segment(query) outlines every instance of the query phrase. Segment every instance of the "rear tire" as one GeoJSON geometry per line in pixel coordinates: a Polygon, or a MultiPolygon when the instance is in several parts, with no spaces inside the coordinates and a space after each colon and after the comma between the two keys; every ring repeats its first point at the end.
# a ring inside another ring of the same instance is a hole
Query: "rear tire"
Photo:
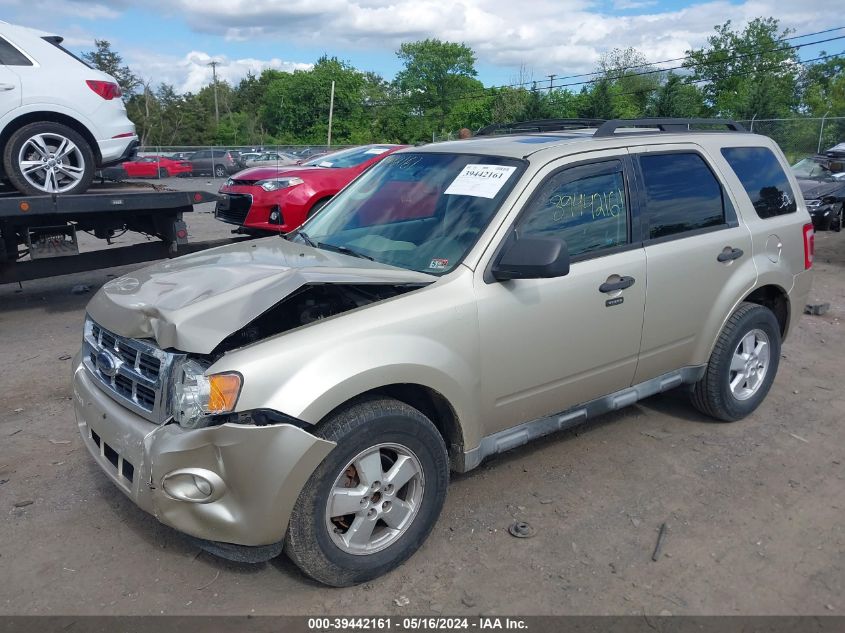
{"type": "Polygon", "coordinates": [[[693,385],[691,400],[694,406],[703,413],[721,421],[730,422],[744,418],[755,410],[766,396],[775,378],[779,363],[781,346],[780,325],[772,311],[761,305],[743,302],[728,320],[718,338],[702,379],[693,385]]]}
{"type": "Polygon", "coordinates": [[[214,168],[213,173],[215,177],[222,178],[226,177],[228,174],[225,167],[222,165],[216,165],[214,168]]]}
{"type": "Polygon", "coordinates": [[[419,411],[399,401],[385,398],[358,402],[335,414],[317,427],[314,434],[338,444],[312,474],[302,490],[291,515],[284,548],[288,556],[306,575],[324,584],[341,587],[369,581],[395,568],[410,557],[424,542],[441,512],[449,481],[448,455],[443,439],[431,421],[419,411]],[[391,468],[401,460],[402,468],[391,468]]]}
{"type": "Polygon", "coordinates": [[[52,122],[36,122],[24,126],[10,136],[3,153],[3,167],[12,185],[19,191],[27,195],[41,195],[49,193],[74,194],[83,193],[89,188],[94,177],[95,167],[94,153],[88,142],[75,130],[63,124],[52,122]]]}

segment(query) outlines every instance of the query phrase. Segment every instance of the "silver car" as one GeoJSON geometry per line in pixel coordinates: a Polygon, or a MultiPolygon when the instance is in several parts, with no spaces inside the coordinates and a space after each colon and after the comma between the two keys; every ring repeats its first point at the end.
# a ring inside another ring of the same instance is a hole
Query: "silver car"
{"type": "Polygon", "coordinates": [[[780,150],[770,139],[746,133],[736,124],[695,132],[697,120],[612,121],[590,128],[478,138],[398,151],[356,179],[286,241],[275,237],[232,245],[169,260],[109,282],[91,300],[73,380],[78,427],[95,460],[124,493],[162,522],[196,538],[208,550],[240,560],[266,560],[283,550],[307,575],[336,587],[362,582],[388,572],[411,556],[429,534],[443,506],[451,471],[470,471],[488,457],[660,392],[684,386],[698,409],[720,421],[736,421],[752,413],[766,396],[777,373],[781,343],[800,318],[811,283],[814,233],[798,187],[780,150]]]}
{"type": "Polygon", "coordinates": [[[249,158],[245,160],[246,167],[271,166],[279,166],[277,167],[296,165],[302,160],[292,155],[281,152],[268,152],[249,158]]]}

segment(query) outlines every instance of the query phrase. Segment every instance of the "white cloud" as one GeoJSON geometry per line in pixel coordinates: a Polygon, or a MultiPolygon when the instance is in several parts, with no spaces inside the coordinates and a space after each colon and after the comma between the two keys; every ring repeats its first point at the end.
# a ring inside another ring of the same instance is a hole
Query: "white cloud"
{"type": "Polygon", "coordinates": [[[465,42],[476,51],[480,62],[512,67],[525,63],[540,74],[559,71],[578,73],[591,70],[602,53],[617,47],[635,46],[650,59],[681,57],[687,49],[703,45],[715,26],[731,19],[738,27],[757,16],[777,16],[783,25],[805,32],[829,27],[829,15],[836,15],[833,0],[809,0],[791,5],[775,0],[747,0],[739,5],[726,0],[691,3],[689,7],[668,11],[654,11],[654,0],[616,0],[615,9],[637,10],[634,14],[616,15],[596,12],[596,3],[585,0],[533,0],[524,3],[505,0],[325,0],[319,3],[307,0],[169,0],[195,30],[239,40],[282,38],[298,43],[322,42],[329,50],[346,47],[395,50],[402,41],[431,37],[465,42]]]}
{"type": "Polygon", "coordinates": [[[126,54],[125,59],[134,72],[145,81],[149,80],[155,85],[162,83],[172,84],[178,92],[196,92],[212,83],[214,69],[208,64],[212,61],[218,61],[217,72],[218,80],[236,84],[250,71],[258,76],[264,69],[273,69],[286,72],[311,69],[312,64],[286,61],[276,58],[265,60],[251,58],[231,59],[224,56],[213,56],[201,51],[191,51],[181,58],[171,56],[153,55],[143,51],[132,51],[126,54]]]}

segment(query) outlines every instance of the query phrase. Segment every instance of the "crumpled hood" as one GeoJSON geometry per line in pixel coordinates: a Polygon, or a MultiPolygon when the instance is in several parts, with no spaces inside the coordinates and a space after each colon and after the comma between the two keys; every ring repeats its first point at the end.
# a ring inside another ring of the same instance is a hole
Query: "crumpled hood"
{"type": "Polygon", "coordinates": [[[331,283],[426,284],[437,280],[434,276],[293,243],[278,237],[269,237],[220,247],[165,261],[107,282],[94,296],[87,307],[88,314],[99,324],[118,335],[134,338],[153,338],[160,347],[202,354],[210,353],[222,340],[245,325],[303,285],[311,283],[331,283]]]}
{"type": "Polygon", "coordinates": [[[819,199],[829,196],[834,196],[838,197],[842,196],[845,189],[845,182],[835,182],[804,179],[799,179],[798,182],[805,200],[819,199]]]}

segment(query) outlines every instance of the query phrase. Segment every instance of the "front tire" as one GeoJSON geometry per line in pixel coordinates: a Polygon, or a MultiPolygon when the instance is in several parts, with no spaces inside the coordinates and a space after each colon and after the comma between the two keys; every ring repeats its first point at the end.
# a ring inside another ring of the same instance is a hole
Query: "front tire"
{"type": "Polygon", "coordinates": [[[53,122],[36,122],[24,126],[12,134],[7,143],[3,155],[3,167],[14,187],[26,195],[39,195],[51,193],[72,194],[84,193],[89,187],[94,177],[95,161],[93,150],[87,141],[77,132],[68,126],[53,122]]]}
{"type": "Polygon", "coordinates": [[[780,326],[773,312],[764,306],[750,303],[742,303],[727,321],[714,347],[703,378],[693,386],[692,404],[703,413],[721,421],[730,422],[744,418],[755,410],[767,395],[775,378],[779,363],[781,344],[780,326]]]}
{"type": "Polygon", "coordinates": [[[843,221],[845,221],[843,217],[845,214],[845,203],[842,203],[839,208],[835,216],[831,218],[829,228],[834,232],[840,232],[843,226],[843,221]]]}
{"type": "Polygon", "coordinates": [[[159,168],[158,170],[157,177],[160,179],[169,178],[170,174],[167,168],[159,168]]]}
{"type": "Polygon", "coordinates": [[[291,515],[285,546],[286,555],[307,575],[324,584],[341,587],[365,582],[388,572],[409,558],[427,538],[442,509],[449,480],[448,456],[443,439],[432,422],[418,410],[393,399],[376,399],[359,402],[335,414],[316,429],[315,435],[338,443],[311,476],[301,492],[291,515]]]}

